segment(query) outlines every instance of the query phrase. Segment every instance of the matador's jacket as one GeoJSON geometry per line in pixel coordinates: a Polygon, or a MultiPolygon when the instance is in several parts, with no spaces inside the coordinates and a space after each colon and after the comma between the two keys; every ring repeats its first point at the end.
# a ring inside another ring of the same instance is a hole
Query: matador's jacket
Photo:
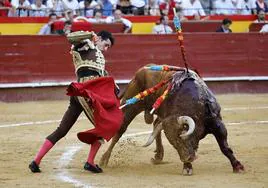
{"type": "Polygon", "coordinates": [[[71,51],[76,74],[77,76],[78,82],[71,83],[67,89],[67,95],[73,96],[77,96],[79,102],[82,106],[86,115],[96,128],[78,133],[78,137],[80,141],[90,144],[98,140],[103,138],[108,141],[116,134],[120,127],[123,119],[123,113],[119,108],[120,102],[115,93],[116,85],[113,78],[108,76],[105,70],[105,59],[101,51],[95,46],[94,42],[96,35],[92,32],[83,32],[79,31],[68,34],[67,37],[68,41],[72,44],[71,51]]]}

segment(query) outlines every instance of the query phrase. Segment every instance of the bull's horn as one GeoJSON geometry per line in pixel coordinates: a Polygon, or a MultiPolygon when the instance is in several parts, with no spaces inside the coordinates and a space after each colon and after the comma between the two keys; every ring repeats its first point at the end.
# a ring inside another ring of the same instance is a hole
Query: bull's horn
{"type": "Polygon", "coordinates": [[[143,145],[143,147],[146,147],[152,144],[155,138],[162,129],[163,129],[162,124],[158,125],[155,127],[148,140],[146,143],[146,144],[143,145]]]}
{"type": "Polygon", "coordinates": [[[180,137],[185,137],[193,133],[195,129],[195,123],[193,119],[191,117],[187,116],[181,116],[177,118],[178,124],[181,125],[187,124],[189,127],[188,131],[187,132],[180,135],[180,137]]]}

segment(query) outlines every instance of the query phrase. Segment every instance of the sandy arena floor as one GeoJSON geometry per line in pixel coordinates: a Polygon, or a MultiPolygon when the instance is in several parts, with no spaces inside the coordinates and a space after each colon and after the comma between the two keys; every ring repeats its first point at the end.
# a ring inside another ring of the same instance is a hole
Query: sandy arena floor
{"type": "MultiPolygon", "coordinates": [[[[221,153],[214,137],[210,135],[201,141],[198,153],[198,158],[193,164],[194,176],[181,176],[182,165],[176,152],[164,137],[165,156],[163,165],[151,165],[150,160],[154,155],[154,144],[146,148],[140,146],[145,143],[148,136],[127,137],[122,138],[112,154],[109,165],[102,174],[93,174],[83,170],[83,166],[88,154],[89,147],[78,140],[76,136],[77,132],[93,127],[83,115],[66,137],[59,141],[43,160],[41,164],[42,173],[34,174],[29,171],[28,165],[35,155],[46,136],[54,130],[68,105],[68,101],[47,101],[16,103],[0,103],[0,121],[0,187],[25,187],[29,188],[44,187],[117,187],[127,188],[136,187],[160,187],[221,188],[225,187],[244,188],[264,188],[268,186],[268,93],[259,95],[221,95],[217,96],[223,109],[222,113],[229,135],[229,144],[234,151],[237,157],[244,165],[246,169],[245,173],[235,175],[227,158],[221,153]]],[[[153,127],[143,123],[143,116],[139,115],[131,124],[126,134],[150,131],[153,127]]],[[[97,162],[109,144],[106,143],[97,157],[97,162]]]]}

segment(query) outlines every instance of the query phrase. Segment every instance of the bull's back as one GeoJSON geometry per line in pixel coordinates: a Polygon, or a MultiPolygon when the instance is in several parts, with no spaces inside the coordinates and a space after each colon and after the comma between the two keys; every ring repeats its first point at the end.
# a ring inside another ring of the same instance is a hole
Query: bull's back
{"type": "Polygon", "coordinates": [[[171,91],[166,104],[167,104],[169,113],[169,115],[177,114],[182,115],[195,116],[198,114],[202,116],[205,108],[205,102],[204,98],[203,89],[197,81],[193,79],[187,79],[182,82],[180,86],[174,86],[173,90],[171,91]]]}

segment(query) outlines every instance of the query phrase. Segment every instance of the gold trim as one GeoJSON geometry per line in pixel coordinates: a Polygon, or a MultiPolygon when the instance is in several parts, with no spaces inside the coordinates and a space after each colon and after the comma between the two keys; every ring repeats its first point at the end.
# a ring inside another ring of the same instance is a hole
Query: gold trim
{"type": "MultiPolygon", "coordinates": [[[[84,110],[85,115],[86,115],[93,125],[95,126],[94,115],[93,116],[94,110],[88,103],[88,101],[89,99],[82,97],[79,96],[77,97],[79,102],[83,108],[84,110]]],[[[87,76],[89,77],[85,77],[79,78],[78,82],[80,83],[84,83],[83,82],[97,78],[99,76],[87,76]]]]}
{"type": "Polygon", "coordinates": [[[101,73],[102,76],[105,68],[105,61],[100,57],[100,53],[98,51],[96,52],[97,56],[97,62],[95,62],[91,60],[82,60],[81,56],[80,56],[79,52],[73,51],[72,52],[73,58],[73,62],[75,67],[75,71],[77,72],[79,68],[84,67],[89,67],[95,69],[100,73],[101,73]],[[98,62],[100,63],[97,63],[98,62]]]}

